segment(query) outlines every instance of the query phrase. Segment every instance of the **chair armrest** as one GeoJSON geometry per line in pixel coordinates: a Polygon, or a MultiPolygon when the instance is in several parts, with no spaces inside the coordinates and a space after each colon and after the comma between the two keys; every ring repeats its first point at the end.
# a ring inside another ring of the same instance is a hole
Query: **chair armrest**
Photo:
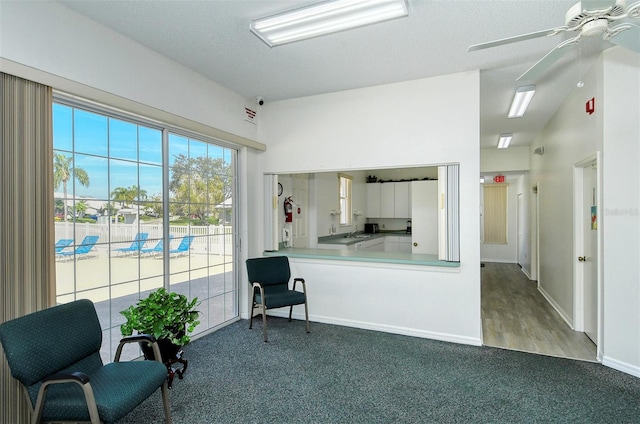
{"type": "Polygon", "coordinates": [[[133,334],[135,335],[126,336],[121,339],[120,342],[124,344],[134,342],[141,342],[146,341],[150,343],[156,342],[156,338],[153,335],[149,334],[133,334]]]}
{"type": "Polygon", "coordinates": [[[303,293],[307,294],[306,293],[306,287],[305,280],[306,279],[302,278],[297,277],[299,278],[294,278],[293,283],[293,290],[295,290],[297,281],[302,283],[303,290],[303,293]]]}
{"type": "Polygon", "coordinates": [[[43,380],[43,384],[67,383],[68,382],[76,382],[83,385],[89,383],[90,379],[88,375],[82,372],[78,372],[64,373],[59,373],[53,374],[47,377],[43,380]]]}
{"type": "Polygon", "coordinates": [[[153,335],[147,334],[136,334],[134,335],[126,336],[121,339],[117,348],[116,353],[114,358],[114,362],[119,362],[124,345],[131,343],[147,342],[147,343],[151,344],[155,357],[157,361],[162,363],[162,359],[158,344],[156,339],[153,335]]]}
{"type": "Polygon", "coordinates": [[[89,376],[82,372],[72,372],[70,373],[59,373],[53,374],[45,378],[39,389],[35,407],[34,408],[34,418],[33,422],[40,422],[45,403],[46,394],[50,385],[64,383],[75,383],[81,386],[84,393],[86,403],[90,417],[92,423],[100,423],[100,420],[94,395],[89,376]]]}

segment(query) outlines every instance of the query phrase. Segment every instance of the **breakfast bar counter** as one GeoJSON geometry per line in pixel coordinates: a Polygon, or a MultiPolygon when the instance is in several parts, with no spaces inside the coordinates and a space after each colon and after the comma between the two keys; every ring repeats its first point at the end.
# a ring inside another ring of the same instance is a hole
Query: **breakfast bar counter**
{"type": "Polygon", "coordinates": [[[421,266],[430,266],[452,268],[457,268],[461,265],[457,262],[450,262],[438,260],[438,255],[405,253],[399,252],[363,251],[332,249],[294,248],[283,248],[276,251],[265,251],[264,256],[277,256],[282,255],[292,258],[297,258],[340,261],[395,264],[421,266]]]}

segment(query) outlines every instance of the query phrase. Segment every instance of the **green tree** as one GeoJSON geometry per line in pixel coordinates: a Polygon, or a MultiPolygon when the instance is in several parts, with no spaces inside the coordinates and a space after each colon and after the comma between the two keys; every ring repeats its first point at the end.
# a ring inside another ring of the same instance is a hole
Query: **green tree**
{"type": "Polygon", "coordinates": [[[85,214],[89,206],[87,202],[85,200],[81,200],[81,201],[75,203],[74,211],[79,214],[80,218],[84,217],[85,214]]]}
{"type": "Polygon", "coordinates": [[[113,201],[120,202],[122,207],[132,203],[136,200],[143,203],[147,198],[147,194],[146,190],[140,189],[138,186],[134,185],[126,188],[122,187],[118,187],[113,190],[111,194],[113,201]]]}
{"type": "Polygon", "coordinates": [[[111,193],[112,199],[116,202],[120,202],[122,208],[123,207],[124,208],[126,203],[130,203],[133,199],[130,192],[127,188],[121,187],[116,187],[111,193]]]}
{"type": "Polygon", "coordinates": [[[90,182],[89,176],[85,170],[81,168],[73,167],[73,158],[62,153],[54,153],[54,188],[57,189],[62,183],[64,198],[64,219],[66,222],[68,213],[67,206],[67,184],[73,176],[82,186],[88,187],[90,182]]]}
{"type": "Polygon", "coordinates": [[[174,161],[169,189],[171,194],[171,203],[172,213],[183,216],[192,215],[204,223],[208,215],[217,218],[218,211],[214,208],[231,195],[231,166],[227,164],[220,158],[208,158],[204,157],[190,158],[184,155],[176,155],[174,161]]]}

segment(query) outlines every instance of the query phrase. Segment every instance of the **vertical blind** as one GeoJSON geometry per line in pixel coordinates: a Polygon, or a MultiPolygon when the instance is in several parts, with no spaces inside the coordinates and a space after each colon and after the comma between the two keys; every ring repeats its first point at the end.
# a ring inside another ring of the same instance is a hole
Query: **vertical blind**
{"type": "MultiPolygon", "coordinates": [[[[53,305],[55,296],[54,239],[51,215],[53,208],[52,88],[0,72],[0,139],[0,229],[0,311],[0,323],[53,305]]],[[[0,366],[0,423],[28,422],[31,408],[17,381],[12,378],[3,351],[0,366]]]]}
{"type": "Polygon", "coordinates": [[[484,230],[483,239],[484,243],[503,244],[507,243],[507,185],[485,185],[483,188],[484,206],[483,217],[484,230]]]}

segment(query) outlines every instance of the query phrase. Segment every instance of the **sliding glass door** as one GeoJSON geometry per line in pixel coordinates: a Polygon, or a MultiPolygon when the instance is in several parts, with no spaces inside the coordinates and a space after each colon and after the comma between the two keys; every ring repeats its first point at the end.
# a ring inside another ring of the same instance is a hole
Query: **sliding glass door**
{"type": "Polygon", "coordinates": [[[119,312],[161,286],[200,300],[200,324],[195,333],[203,332],[238,317],[237,279],[234,272],[236,228],[234,195],[236,178],[236,150],[208,139],[181,132],[158,123],[58,98],[53,107],[54,129],[54,177],[57,303],[63,303],[82,298],[90,299],[95,303],[103,330],[103,361],[110,361],[121,335],[119,329],[124,319],[119,312]]]}

